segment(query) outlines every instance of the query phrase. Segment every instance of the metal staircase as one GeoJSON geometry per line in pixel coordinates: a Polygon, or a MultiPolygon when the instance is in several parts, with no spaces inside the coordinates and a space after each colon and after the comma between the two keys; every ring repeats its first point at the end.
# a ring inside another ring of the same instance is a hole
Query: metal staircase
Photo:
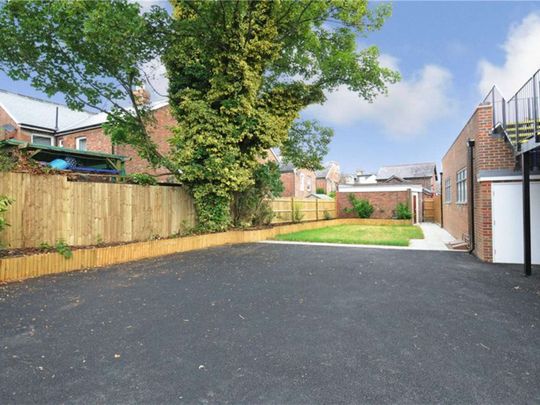
{"type": "Polygon", "coordinates": [[[493,109],[493,121],[492,134],[504,135],[506,139],[511,145],[516,156],[540,147],[540,69],[519,89],[513,97],[506,101],[495,85],[484,99],[484,104],[491,104],[493,109]]]}

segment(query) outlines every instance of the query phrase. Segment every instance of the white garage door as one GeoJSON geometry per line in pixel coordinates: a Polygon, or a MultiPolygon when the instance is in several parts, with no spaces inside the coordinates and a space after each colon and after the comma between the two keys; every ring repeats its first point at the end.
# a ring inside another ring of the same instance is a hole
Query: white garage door
{"type": "MultiPolygon", "coordinates": [[[[522,188],[521,183],[492,183],[492,210],[493,232],[493,261],[500,263],[523,263],[523,247],[522,188]]],[[[532,248],[532,260],[533,264],[540,264],[540,183],[531,183],[531,226],[532,248]]]]}

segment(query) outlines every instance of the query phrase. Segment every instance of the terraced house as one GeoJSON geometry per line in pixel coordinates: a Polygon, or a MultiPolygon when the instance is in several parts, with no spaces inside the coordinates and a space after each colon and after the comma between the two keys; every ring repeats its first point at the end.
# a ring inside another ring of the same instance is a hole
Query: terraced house
{"type": "Polygon", "coordinates": [[[530,263],[540,264],[540,101],[540,70],[530,78],[520,90],[507,101],[495,86],[476,109],[443,158],[442,194],[443,208],[443,226],[455,237],[468,242],[470,250],[482,260],[505,263],[525,263],[526,272],[530,274],[530,263]]]}

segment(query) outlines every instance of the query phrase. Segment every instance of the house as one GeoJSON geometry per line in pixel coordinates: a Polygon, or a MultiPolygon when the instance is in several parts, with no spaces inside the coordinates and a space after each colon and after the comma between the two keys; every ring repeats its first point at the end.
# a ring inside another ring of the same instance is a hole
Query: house
{"type": "Polygon", "coordinates": [[[325,164],[323,169],[315,172],[316,178],[316,187],[317,193],[328,194],[328,193],[337,191],[337,189],[341,176],[339,163],[335,162],[330,162],[325,164]]]}
{"type": "Polygon", "coordinates": [[[364,172],[364,171],[360,169],[354,174],[343,174],[340,179],[340,184],[354,185],[355,184],[373,184],[377,183],[376,175],[369,173],[364,172]]]}
{"type": "Polygon", "coordinates": [[[441,181],[443,209],[443,227],[456,238],[466,241],[472,253],[484,261],[504,263],[524,263],[530,274],[530,263],[540,264],[540,117],[538,92],[531,90],[539,83],[540,75],[538,71],[509,101],[505,100],[495,86],[473,113],[444,156],[442,162],[443,171],[441,181]]]}
{"type": "Polygon", "coordinates": [[[425,189],[432,193],[436,193],[436,186],[438,178],[436,164],[431,162],[427,163],[418,163],[394,165],[381,167],[377,173],[377,183],[398,184],[403,183],[420,184],[425,189]]]}
{"type": "Polygon", "coordinates": [[[282,195],[284,197],[308,198],[312,193],[315,193],[316,175],[313,171],[306,169],[300,169],[289,163],[280,162],[280,166],[281,178],[284,188],[282,195]]]}

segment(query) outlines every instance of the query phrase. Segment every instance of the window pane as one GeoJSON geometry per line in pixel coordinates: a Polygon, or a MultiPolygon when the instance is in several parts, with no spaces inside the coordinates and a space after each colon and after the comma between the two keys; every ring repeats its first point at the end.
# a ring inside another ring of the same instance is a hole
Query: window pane
{"type": "Polygon", "coordinates": [[[80,150],[85,151],[87,150],[86,145],[86,138],[78,138],[77,141],[77,149],[80,150]]]}
{"type": "Polygon", "coordinates": [[[32,137],[32,143],[39,145],[43,145],[52,146],[52,138],[44,136],[34,135],[32,137]]]}

